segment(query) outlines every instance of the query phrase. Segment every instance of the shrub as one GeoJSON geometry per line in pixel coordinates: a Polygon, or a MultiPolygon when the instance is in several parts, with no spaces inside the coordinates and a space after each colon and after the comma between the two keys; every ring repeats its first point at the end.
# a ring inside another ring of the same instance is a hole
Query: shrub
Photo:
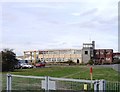
{"type": "Polygon", "coordinates": [[[92,59],[90,59],[87,64],[93,65],[94,63],[92,59]]]}
{"type": "Polygon", "coordinates": [[[65,63],[68,63],[70,65],[75,65],[77,63],[73,62],[74,61],[70,59],[65,63]]]}

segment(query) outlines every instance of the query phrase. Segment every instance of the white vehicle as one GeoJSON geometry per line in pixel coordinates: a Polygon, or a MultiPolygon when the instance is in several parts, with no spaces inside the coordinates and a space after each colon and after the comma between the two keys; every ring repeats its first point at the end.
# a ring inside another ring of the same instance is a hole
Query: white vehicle
{"type": "Polygon", "coordinates": [[[21,68],[33,68],[33,65],[31,65],[27,63],[21,63],[20,66],[21,64],[21,68]]]}

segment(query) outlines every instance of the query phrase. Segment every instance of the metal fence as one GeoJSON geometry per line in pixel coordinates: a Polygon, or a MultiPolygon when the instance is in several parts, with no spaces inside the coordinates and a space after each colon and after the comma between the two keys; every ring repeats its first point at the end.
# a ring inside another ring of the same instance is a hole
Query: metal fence
{"type": "Polygon", "coordinates": [[[48,77],[50,85],[49,83],[50,86],[53,82],[55,85],[52,85],[56,87],[53,89],[53,87],[47,87],[52,90],[75,90],[73,91],[82,90],[91,90],[91,82],[93,87],[94,85],[94,81],[86,80],[70,79],[62,78],[58,78],[48,77]],[[83,86],[87,85],[86,86],[86,87],[83,86]]]}
{"type": "Polygon", "coordinates": [[[45,77],[30,76],[15,75],[12,75],[8,74],[7,77],[7,90],[27,90],[25,91],[29,90],[27,91],[32,90],[42,90],[42,88],[41,83],[42,85],[42,80],[45,80],[45,77]]]}
{"type": "Polygon", "coordinates": [[[106,88],[107,92],[112,91],[116,92],[120,92],[120,82],[119,81],[117,82],[107,81],[106,84],[106,88]]]}
{"type": "Polygon", "coordinates": [[[15,75],[7,74],[7,85],[6,90],[23,90],[28,91],[37,90],[35,91],[40,90],[46,91],[49,90],[60,90],[65,91],[63,90],[72,91],[82,91],[87,90],[95,92],[100,92],[100,91],[104,92],[105,90],[105,92],[111,90],[115,90],[115,92],[119,92],[120,88],[119,89],[120,83],[116,83],[115,81],[115,83],[107,82],[104,80],[86,80],[74,79],[58,78],[46,76],[46,77],[30,76],[15,75]]]}

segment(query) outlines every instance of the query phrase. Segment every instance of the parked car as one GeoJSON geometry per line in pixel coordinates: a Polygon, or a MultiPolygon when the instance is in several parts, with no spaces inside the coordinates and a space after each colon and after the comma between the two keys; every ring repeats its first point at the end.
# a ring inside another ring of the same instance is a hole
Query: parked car
{"type": "Polygon", "coordinates": [[[20,63],[17,64],[13,67],[16,69],[20,69],[21,67],[20,63]]]}
{"type": "Polygon", "coordinates": [[[31,65],[27,63],[21,63],[20,66],[21,64],[21,68],[33,68],[33,65],[31,65]]]}
{"type": "Polygon", "coordinates": [[[37,67],[45,67],[45,63],[41,62],[37,63],[34,65],[37,67]]]}

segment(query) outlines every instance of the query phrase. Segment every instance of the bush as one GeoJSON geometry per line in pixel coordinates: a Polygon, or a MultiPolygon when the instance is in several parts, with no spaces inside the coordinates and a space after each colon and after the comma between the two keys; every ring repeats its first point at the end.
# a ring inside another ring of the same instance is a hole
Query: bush
{"type": "Polygon", "coordinates": [[[91,59],[90,59],[87,64],[93,65],[94,63],[95,62],[91,59]]]}
{"type": "Polygon", "coordinates": [[[75,65],[77,63],[73,62],[74,61],[70,59],[65,63],[68,63],[70,65],[75,65]]]}

